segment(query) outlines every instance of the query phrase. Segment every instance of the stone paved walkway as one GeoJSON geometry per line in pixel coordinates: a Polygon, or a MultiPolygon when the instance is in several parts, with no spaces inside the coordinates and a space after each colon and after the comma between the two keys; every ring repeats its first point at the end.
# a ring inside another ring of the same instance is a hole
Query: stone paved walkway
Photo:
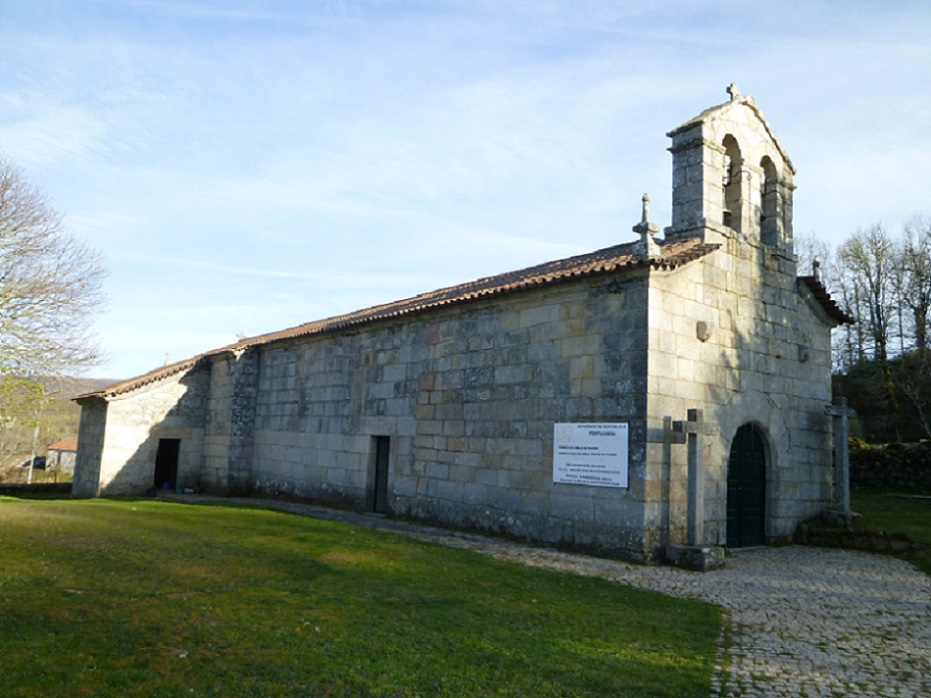
{"type": "Polygon", "coordinates": [[[301,514],[384,529],[525,564],[593,576],[673,595],[702,599],[720,605],[728,616],[729,664],[722,655],[712,686],[712,697],[829,697],[850,696],[931,698],[931,579],[907,564],[890,557],[855,552],[802,547],[766,548],[740,551],[728,557],[726,568],[702,574],[668,567],[648,567],[560,552],[376,517],[290,503],[238,500],[256,506],[270,506],[301,514]]]}

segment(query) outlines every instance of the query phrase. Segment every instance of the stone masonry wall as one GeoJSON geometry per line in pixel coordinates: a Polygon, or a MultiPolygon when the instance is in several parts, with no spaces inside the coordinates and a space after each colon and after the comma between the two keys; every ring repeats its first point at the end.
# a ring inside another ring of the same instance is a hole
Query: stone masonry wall
{"type": "Polygon", "coordinates": [[[906,444],[898,443],[879,445],[870,445],[851,438],[850,455],[850,481],[853,486],[886,487],[913,490],[919,492],[931,493],[931,442],[927,441],[906,444]]]}
{"type": "Polygon", "coordinates": [[[229,482],[229,467],[231,436],[231,425],[232,405],[230,399],[230,362],[228,358],[221,356],[212,359],[210,367],[210,389],[206,402],[206,420],[203,451],[203,462],[200,475],[201,484],[207,491],[219,494],[226,494],[229,482]]]}
{"type": "Polygon", "coordinates": [[[107,423],[107,403],[102,399],[92,401],[82,401],[78,441],[81,446],[77,455],[72,487],[72,496],[81,498],[98,496],[100,487],[100,472],[101,460],[107,423]]]}
{"type": "Polygon", "coordinates": [[[643,486],[635,474],[644,471],[646,334],[646,300],[642,274],[627,274],[614,281],[605,277],[433,312],[425,317],[367,327],[364,331],[318,337],[263,349],[259,370],[253,474],[256,486],[266,492],[301,495],[368,509],[373,497],[375,436],[390,437],[389,507],[394,514],[583,547],[617,550],[642,559],[643,486]],[[582,421],[629,421],[632,483],[629,489],[552,484],[553,424],[582,421]]]}
{"type": "Polygon", "coordinates": [[[211,372],[212,389],[207,402],[207,420],[205,442],[205,456],[201,482],[207,490],[233,495],[245,493],[254,487],[252,471],[258,383],[259,351],[249,350],[239,354],[222,356],[214,360],[211,372]]]}
{"type": "Polygon", "coordinates": [[[820,511],[832,497],[830,423],[824,409],[830,402],[830,329],[797,288],[794,260],[748,236],[722,230],[726,238],[723,248],[702,261],[656,279],[650,301],[651,334],[649,408],[652,438],[650,463],[656,464],[647,479],[656,507],[647,509],[652,521],[668,520],[670,542],[684,542],[686,519],[686,455],[684,446],[665,444],[662,419],[685,420],[687,408],[702,408],[707,431],[704,436],[705,488],[705,543],[725,544],[726,535],[727,468],[731,441],[741,425],[752,422],[762,431],[767,447],[767,538],[774,539],[790,535],[797,521],[820,511]]]}
{"type": "Polygon", "coordinates": [[[699,236],[706,242],[722,245],[718,251],[669,275],[656,275],[650,298],[651,347],[649,414],[651,439],[649,463],[656,464],[646,478],[656,506],[647,508],[649,528],[656,530],[655,522],[668,521],[670,542],[681,542],[685,534],[687,508],[685,447],[669,443],[663,421],[685,420],[687,408],[702,409],[704,419],[705,509],[704,542],[726,542],[727,473],[731,441],[742,424],[752,424],[763,435],[767,450],[766,538],[773,541],[790,536],[796,522],[818,512],[832,501],[831,423],[824,410],[830,403],[830,318],[798,283],[792,236],[793,168],[752,100],[729,90],[732,101],[710,109],[670,133],[674,158],[672,226],[666,230],[667,241],[699,236]]]}
{"type": "Polygon", "coordinates": [[[153,486],[155,461],[159,438],[181,439],[178,468],[178,486],[194,487],[198,482],[201,469],[206,396],[209,389],[209,374],[203,370],[196,370],[190,373],[177,375],[128,394],[109,399],[106,409],[106,430],[104,438],[103,453],[99,468],[100,494],[140,493],[153,486]]]}

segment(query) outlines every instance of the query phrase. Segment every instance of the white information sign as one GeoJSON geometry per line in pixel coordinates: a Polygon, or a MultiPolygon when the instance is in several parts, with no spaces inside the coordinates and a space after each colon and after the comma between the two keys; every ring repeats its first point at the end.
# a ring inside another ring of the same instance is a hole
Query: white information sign
{"type": "Polygon", "coordinates": [[[555,423],[554,428],[553,483],[627,488],[628,484],[628,423],[555,423]]]}

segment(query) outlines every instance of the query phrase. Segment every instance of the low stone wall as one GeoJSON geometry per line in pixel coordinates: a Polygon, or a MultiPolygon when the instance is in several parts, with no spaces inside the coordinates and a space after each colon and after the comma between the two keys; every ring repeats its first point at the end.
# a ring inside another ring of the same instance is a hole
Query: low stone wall
{"type": "Polygon", "coordinates": [[[857,439],[850,439],[850,482],[854,486],[887,487],[931,492],[931,441],[925,441],[909,444],[870,445],[857,439]]]}
{"type": "Polygon", "coordinates": [[[842,527],[827,525],[816,519],[799,525],[794,536],[794,542],[801,545],[862,550],[874,552],[901,552],[921,546],[913,541],[906,535],[901,533],[888,534],[882,531],[858,530],[848,526],[842,527]]]}

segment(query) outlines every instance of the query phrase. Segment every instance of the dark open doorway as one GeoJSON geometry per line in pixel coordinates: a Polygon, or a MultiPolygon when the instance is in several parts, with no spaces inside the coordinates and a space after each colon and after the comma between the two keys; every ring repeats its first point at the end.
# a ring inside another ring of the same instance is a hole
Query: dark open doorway
{"type": "Polygon", "coordinates": [[[766,457],[763,437],[753,425],[746,424],[739,428],[732,444],[729,458],[727,488],[727,526],[726,543],[728,547],[737,548],[765,544],[766,457]]]}
{"type": "Polygon", "coordinates": [[[154,478],[154,488],[159,489],[175,489],[177,485],[177,474],[181,439],[159,439],[158,448],[156,456],[154,478]]]}
{"type": "Polygon", "coordinates": [[[386,436],[377,436],[373,438],[375,450],[375,463],[373,509],[374,513],[388,513],[388,483],[390,438],[386,436]]]}

